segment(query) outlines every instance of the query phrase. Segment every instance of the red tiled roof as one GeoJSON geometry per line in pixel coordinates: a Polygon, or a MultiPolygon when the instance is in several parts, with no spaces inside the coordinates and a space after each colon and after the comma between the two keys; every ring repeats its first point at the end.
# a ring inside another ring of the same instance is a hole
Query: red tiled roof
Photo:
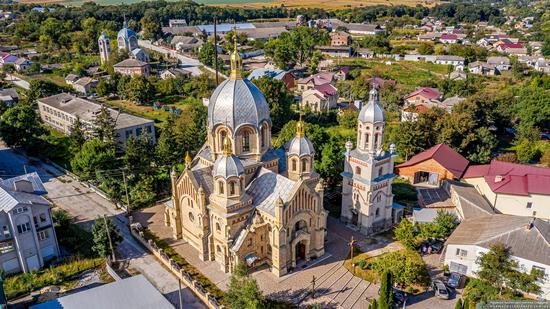
{"type": "Polygon", "coordinates": [[[298,80],[297,83],[308,83],[313,80],[314,85],[321,85],[325,84],[330,83],[332,82],[334,77],[334,73],[328,72],[321,72],[314,75],[304,78],[298,80]]]}
{"type": "Polygon", "coordinates": [[[541,194],[550,194],[550,168],[535,167],[528,165],[505,162],[494,160],[489,164],[469,167],[462,178],[476,178],[483,177],[493,192],[500,193],[518,195],[541,194]]]}
{"type": "Polygon", "coordinates": [[[455,34],[443,34],[441,37],[442,40],[455,40],[459,37],[455,34]]]}
{"type": "Polygon", "coordinates": [[[405,99],[416,96],[423,96],[428,99],[437,99],[442,96],[441,95],[441,94],[437,89],[433,88],[426,87],[422,87],[406,96],[405,99]]]}
{"type": "Polygon", "coordinates": [[[323,95],[328,96],[332,96],[337,94],[338,92],[337,90],[332,84],[328,83],[326,84],[324,84],[316,86],[313,88],[315,89],[322,93],[323,95]]]}
{"type": "Polygon", "coordinates": [[[412,166],[427,160],[432,159],[439,163],[442,166],[453,174],[457,178],[461,178],[469,163],[469,161],[446,144],[438,144],[414,156],[409,160],[397,166],[398,168],[412,166]]]}
{"type": "Polygon", "coordinates": [[[508,43],[506,44],[501,44],[498,46],[502,49],[517,48],[521,48],[525,47],[521,44],[517,43],[508,43]]]}

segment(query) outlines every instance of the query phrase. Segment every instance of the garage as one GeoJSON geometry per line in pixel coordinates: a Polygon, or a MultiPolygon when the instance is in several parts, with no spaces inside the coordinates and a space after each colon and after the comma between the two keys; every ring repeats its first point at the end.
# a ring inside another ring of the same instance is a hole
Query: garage
{"type": "Polygon", "coordinates": [[[460,274],[465,275],[467,274],[467,266],[459,263],[453,262],[451,262],[450,265],[449,270],[452,272],[456,272],[460,274]]]}

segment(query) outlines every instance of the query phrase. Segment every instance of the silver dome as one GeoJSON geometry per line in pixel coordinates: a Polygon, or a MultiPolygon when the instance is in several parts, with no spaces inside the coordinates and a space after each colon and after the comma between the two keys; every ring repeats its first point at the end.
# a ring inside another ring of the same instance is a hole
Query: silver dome
{"type": "Polygon", "coordinates": [[[358,120],[362,122],[371,123],[385,122],[385,114],[383,109],[380,103],[378,92],[374,87],[369,93],[369,100],[367,104],[362,107],[358,117],[358,120]]]}
{"type": "Polygon", "coordinates": [[[133,37],[137,37],[135,32],[132,29],[128,28],[128,26],[127,22],[124,22],[123,27],[118,33],[117,36],[117,38],[123,38],[126,40],[133,36],[133,37]]]}
{"type": "Polygon", "coordinates": [[[299,137],[295,136],[287,145],[287,154],[290,155],[296,155],[300,157],[308,155],[312,155],[315,153],[314,148],[310,140],[306,137],[299,137]]]}
{"type": "Polygon", "coordinates": [[[244,168],[239,158],[234,155],[227,156],[223,155],[218,158],[214,164],[213,169],[213,177],[217,177],[220,176],[226,179],[233,177],[238,177],[244,174],[244,168]]]}
{"type": "Polygon", "coordinates": [[[239,79],[235,80],[228,79],[221,83],[215,90],[210,99],[208,106],[208,127],[212,129],[219,124],[227,125],[231,129],[234,134],[239,127],[243,125],[250,125],[259,129],[265,120],[271,125],[271,120],[269,114],[269,108],[266,99],[262,93],[253,83],[248,80],[243,80],[239,79]]]}

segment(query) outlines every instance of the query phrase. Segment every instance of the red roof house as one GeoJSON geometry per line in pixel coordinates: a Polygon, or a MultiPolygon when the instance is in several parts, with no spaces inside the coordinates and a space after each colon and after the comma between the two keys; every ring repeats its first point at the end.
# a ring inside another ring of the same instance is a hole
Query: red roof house
{"type": "Polygon", "coordinates": [[[419,183],[426,183],[439,186],[444,179],[460,179],[469,164],[469,161],[446,144],[438,144],[412,157],[406,162],[401,164],[396,167],[396,173],[402,177],[406,178],[414,184],[419,183]]]}
{"type": "Polygon", "coordinates": [[[439,101],[442,97],[442,95],[436,88],[422,87],[415,91],[405,96],[404,99],[406,104],[414,104],[416,105],[426,103],[430,103],[434,101],[439,101]]]}

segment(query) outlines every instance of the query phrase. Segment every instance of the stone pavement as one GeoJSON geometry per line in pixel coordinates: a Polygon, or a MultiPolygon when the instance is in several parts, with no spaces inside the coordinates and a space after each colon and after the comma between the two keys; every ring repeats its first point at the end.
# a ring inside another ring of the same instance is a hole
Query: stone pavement
{"type": "MultiPolygon", "coordinates": [[[[105,215],[111,217],[121,232],[123,240],[118,247],[117,258],[126,260],[130,266],[136,269],[150,280],[161,293],[177,307],[179,307],[178,288],[178,280],[167,270],[150,254],[133,239],[126,225],[126,219],[122,210],[117,210],[111,202],[103,198],[80,183],[65,175],[54,167],[41,161],[24,156],[4,146],[0,146],[0,178],[8,178],[23,174],[27,172],[37,172],[41,178],[48,192],[47,198],[53,202],[56,206],[69,212],[81,224],[89,230],[96,218],[105,215]]],[[[206,308],[198,298],[188,289],[183,289],[184,308],[206,308]]]]}
{"type": "MultiPolygon", "coordinates": [[[[327,227],[326,253],[323,257],[311,261],[301,269],[279,278],[273,275],[267,267],[252,273],[264,294],[271,298],[284,300],[300,304],[301,307],[312,303],[321,302],[324,308],[367,308],[372,298],[377,298],[378,285],[370,283],[352,275],[343,265],[349,251],[348,243],[352,235],[363,249],[376,255],[389,250],[396,250],[400,247],[382,237],[368,238],[346,227],[337,220],[329,217],[327,227]],[[311,282],[314,275],[316,279],[316,299],[312,300],[309,296],[312,287],[311,282]]],[[[134,220],[146,226],[158,236],[170,244],[182,256],[222,289],[226,290],[229,277],[229,274],[223,272],[215,261],[201,261],[198,257],[198,253],[193,247],[182,240],[176,240],[172,239],[171,229],[164,225],[163,205],[159,205],[134,213],[134,220]]]]}

